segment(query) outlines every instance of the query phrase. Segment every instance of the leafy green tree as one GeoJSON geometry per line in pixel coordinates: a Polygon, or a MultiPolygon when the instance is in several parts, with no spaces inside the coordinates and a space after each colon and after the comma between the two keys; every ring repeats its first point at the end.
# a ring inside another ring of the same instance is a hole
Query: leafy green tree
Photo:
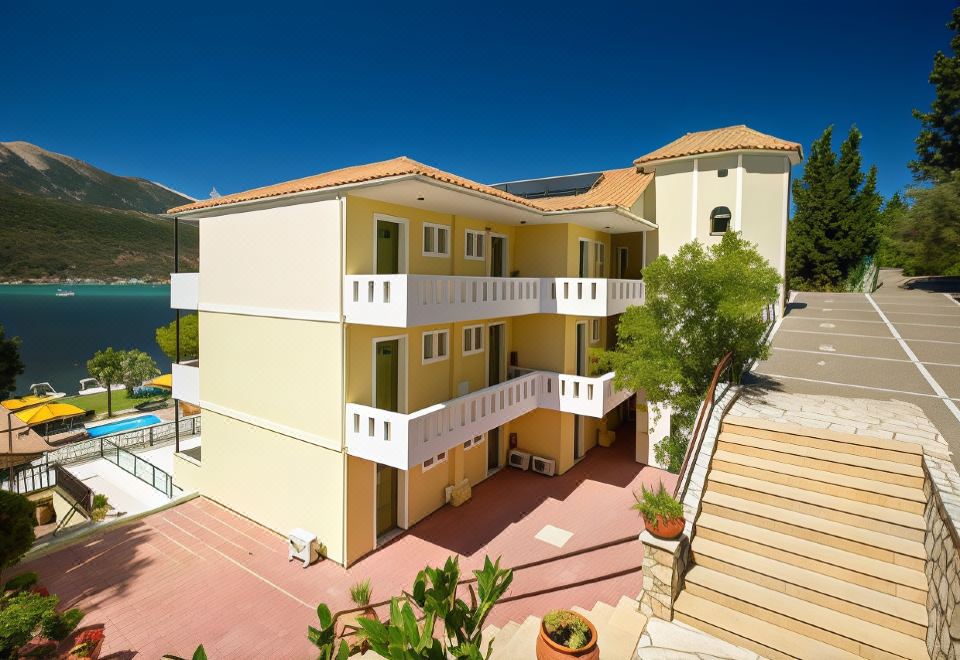
{"type": "MultiPolygon", "coordinates": [[[[491,609],[508,589],[513,577],[513,570],[500,568],[499,559],[494,563],[486,556],[483,568],[473,572],[477,586],[469,585],[470,605],[456,596],[461,573],[458,559],[450,556],[442,568],[427,567],[418,573],[411,592],[391,599],[389,621],[383,622],[360,616],[357,621],[367,642],[375,653],[384,658],[443,660],[450,658],[465,660],[480,660],[484,657],[482,635],[484,623],[491,609]],[[442,635],[442,641],[434,635],[442,635]]],[[[320,604],[317,611],[320,628],[308,627],[308,637],[320,650],[320,658],[326,660],[345,660],[352,652],[348,645],[335,635],[336,621],[325,604],[320,604]]]]}
{"type": "Polygon", "coordinates": [[[680,468],[697,411],[719,358],[732,351],[737,380],[743,365],[756,358],[766,357],[769,349],[763,338],[767,326],[761,316],[764,308],[777,300],[780,277],[752,245],[735,232],[727,232],[718,245],[707,248],[696,241],[683,245],[672,259],[663,255],[644,269],[646,304],[628,308],[621,318],[617,329],[618,341],[615,351],[605,354],[605,364],[616,372],[615,385],[620,388],[645,391],[648,402],[671,405],[671,420],[675,433],[655,446],[656,458],[675,472],[680,468]]]}
{"type": "Polygon", "coordinates": [[[147,353],[136,349],[122,352],[121,368],[122,370],[122,381],[128,392],[132,393],[134,389],[142,384],[146,380],[159,375],[159,371],[155,362],[147,353]]]}
{"type": "MultiPolygon", "coordinates": [[[[198,320],[197,314],[190,314],[181,316],[180,340],[181,344],[180,349],[181,359],[196,359],[199,355],[198,320]]],[[[166,325],[156,329],[156,341],[161,350],[172,360],[176,360],[176,320],[166,325]]]]}
{"type": "MultiPolygon", "coordinates": [[[[30,548],[35,540],[34,529],[34,503],[24,496],[16,493],[0,490],[0,575],[3,569],[17,563],[30,548]]],[[[0,585],[4,584],[0,578],[0,585]]]]}
{"type": "Polygon", "coordinates": [[[787,251],[787,271],[789,287],[793,289],[836,290],[844,288],[849,272],[876,250],[880,234],[880,214],[882,199],[876,190],[877,168],[871,167],[865,176],[862,170],[862,157],[860,152],[861,132],[853,125],[840,147],[839,156],[834,153],[832,146],[833,131],[831,126],[813,143],[803,176],[795,181],[793,190],[795,213],[788,226],[787,251]]]}
{"type": "Polygon", "coordinates": [[[878,266],[900,268],[905,267],[906,257],[902,237],[906,231],[905,227],[909,209],[902,195],[897,191],[885,204],[880,215],[879,244],[875,255],[878,266]]]}
{"type": "Polygon", "coordinates": [[[89,375],[98,380],[107,391],[108,417],[112,417],[112,396],[111,385],[122,383],[124,375],[123,360],[123,351],[115,351],[112,347],[97,352],[87,363],[87,367],[89,375]]]}
{"type": "Polygon", "coordinates": [[[17,337],[7,338],[2,324],[0,324],[0,399],[6,398],[16,387],[16,378],[24,372],[25,366],[21,360],[19,350],[21,340],[17,337]]]}
{"type": "Polygon", "coordinates": [[[913,190],[909,193],[912,203],[900,223],[897,237],[904,254],[904,273],[908,275],[945,275],[960,276],[960,171],[953,173],[949,179],[931,188],[913,190]]]}
{"type": "Polygon", "coordinates": [[[913,115],[921,124],[921,129],[916,141],[917,158],[909,164],[917,180],[935,183],[948,181],[952,172],[960,169],[960,6],[953,10],[951,19],[947,25],[953,32],[950,44],[950,54],[939,51],[935,54],[933,67],[928,81],[935,87],[935,98],[928,113],[913,109],[913,115]]]}

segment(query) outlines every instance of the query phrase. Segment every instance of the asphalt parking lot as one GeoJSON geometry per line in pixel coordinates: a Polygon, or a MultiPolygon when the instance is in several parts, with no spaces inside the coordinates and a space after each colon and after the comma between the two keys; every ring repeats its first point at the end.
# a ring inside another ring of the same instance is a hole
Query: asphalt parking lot
{"type": "Polygon", "coordinates": [[[772,388],[790,392],[907,401],[919,405],[945,437],[953,453],[954,464],[960,465],[960,282],[911,282],[898,271],[886,270],[880,274],[881,287],[872,294],[838,293],[799,293],[795,295],[774,337],[770,359],[757,364],[751,378],[772,388]]]}

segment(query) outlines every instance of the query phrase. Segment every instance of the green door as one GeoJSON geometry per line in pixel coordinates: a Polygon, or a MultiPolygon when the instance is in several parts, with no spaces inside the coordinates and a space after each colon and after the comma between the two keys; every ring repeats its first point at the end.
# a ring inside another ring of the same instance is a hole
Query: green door
{"type": "Polygon", "coordinates": [[[396,468],[389,466],[377,464],[376,507],[376,532],[379,537],[397,527],[397,496],[398,472],[396,468]]]}
{"type": "Polygon", "coordinates": [[[398,274],[400,270],[400,249],[401,227],[399,223],[383,220],[377,220],[376,257],[376,274],[398,274]]]}
{"type": "Polygon", "coordinates": [[[389,340],[376,343],[375,390],[374,408],[396,412],[399,410],[399,340],[389,340]]]}
{"type": "Polygon", "coordinates": [[[499,324],[489,326],[488,359],[488,386],[496,385],[504,380],[503,375],[503,325],[499,324]]]}

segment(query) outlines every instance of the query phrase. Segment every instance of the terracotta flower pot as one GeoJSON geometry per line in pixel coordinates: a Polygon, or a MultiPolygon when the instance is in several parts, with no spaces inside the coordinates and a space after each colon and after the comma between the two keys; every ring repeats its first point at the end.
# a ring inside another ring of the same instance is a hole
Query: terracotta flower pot
{"type": "Polygon", "coordinates": [[[577,614],[589,627],[591,639],[585,646],[577,649],[571,649],[555,642],[550,638],[542,621],[536,644],[536,660],[562,660],[573,657],[588,660],[599,660],[600,654],[598,643],[598,634],[596,628],[587,618],[577,614]]]}
{"type": "Polygon", "coordinates": [[[36,507],[35,514],[37,525],[46,525],[52,522],[55,516],[55,510],[52,501],[42,501],[36,507]]]}
{"type": "Polygon", "coordinates": [[[684,518],[668,518],[659,515],[652,522],[644,516],[644,521],[645,529],[653,535],[658,538],[666,540],[672,540],[677,538],[683,533],[685,522],[684,518]]]}

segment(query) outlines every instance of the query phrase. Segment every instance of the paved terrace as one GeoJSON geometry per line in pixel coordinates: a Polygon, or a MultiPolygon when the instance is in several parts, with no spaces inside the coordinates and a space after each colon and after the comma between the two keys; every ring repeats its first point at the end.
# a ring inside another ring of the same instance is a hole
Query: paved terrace
{"type": "MultiPolygon", "coordinates": [[[[851,293],[798,293],[774,338],[771,357],[754,369],[754,381],[771,390],[793,393],[905,401],[919,406],[947,440],[955,465],[960,463],[960,304],[953,295],[960,296],[960,283],[918,283],[912,290],[900,287],[909,280],[898,271],[885,270],[880,273],[881,287],[871,295],[851,293]]],[[[820,420],[825,428],[830,420],[820,420]]]]}
{"type": "MultiPolygon", "coordinates": [[[[407,589],[418,570],[428,563],[438,565],[450,554],[460,554],[464,572],[481,565],[484,555],[503,556],[503,565],[512,566],[566,553],[639,533],[642,524],[630,506],[641,484],[673,486],[676,476],[634,463],[632,438],[625,435],[611,448],[597,448],[564,476],[552,478],[506,469],[474,488],[473,499],[459,508],[445,507],[347,571],[330,561],[307,568],[287,561],[284,539],[207,499],[199,498],[74,545],[10,571],[35,570],[52,593],[60,595],[65,606],[78,606],[88,612],[86,622],[107,624],[104,656],[156,658],[168,651],[187,657],[201,641],[212,658],[309,658],[315,655],[305,637],[307,625],[315,622],[315,605],[324,600],[335,610],[350,607],[347,590],[355,581],[371,577],[375,601],[407,589]],[[561,547],[537,538],[548,524],[572,534],[561,547]]],[[[598,599],[615,604],[623,594],[635,598],[641,591],[642,544],[638,540],[519,572],[508,595],[515,596],[586,581],[583,585],[503,603],[494,609],[488,622],[499,625],[560,606],[592,607],[598,599]],[[602,580],[596,578],[622,571],[626,574],[602,580]]]]}

